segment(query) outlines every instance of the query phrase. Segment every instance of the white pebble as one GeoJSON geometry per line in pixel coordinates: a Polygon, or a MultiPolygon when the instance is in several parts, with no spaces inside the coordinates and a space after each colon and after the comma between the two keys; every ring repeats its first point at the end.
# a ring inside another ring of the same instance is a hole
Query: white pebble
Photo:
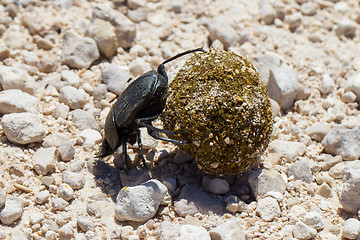
{"type": "Polygon", "coordinates": [[[60,91],[59,100],[69,106],[70,108],[75,109],[79,109],[83,108],[85,104],[88,97],[88,94],[82,89],[77,89],[71,86],[65,86],[60,89],[60,91]]]}
{"type": "Polygon", "coordinates": [[[60,184],[58,191],[58,195],[66,201],[69,201],[74,198],[74,191],[68,184],[64,183],[60,184]]]}
{"type": "Polygon", "coordinates": [[[76,190],[79,189],[83,188],[85,183],[85,179],[83,174],[81,173],[66,171],[65,170],[62,174],[62,176],[63,182],[69,184],[71,188],[76,190]]]}
{"type": "Polygon", "coordinates": [[[17,197],[12,196],[8,196],[6,199],[5,206],[0,212],[0,221],[4,224],[9,225],[11,224],[22,216],[23,212],[24,204],[23,200],[17,197]]]}
{"type": "Polygon", "coordinates": [[[256,211],[260,216],[263,220],[268,222],[272,220],[280,215],[280,208],[278,202],[274,198],[270,197],[266,197],[259,200],[257,206],[256,211]]]}
{"type": "Polygon", "coordinates": [[[195,240],[209,240],[211,239],[205,228],[193,225],[186,224],[181,226],[179,230],[180,239],[195,240]]]}
{"type": "Polygon", "coordinates": [[[50,147],[52,148],[40,148],[36,151],[34,156],[33,159],[33,167],[35,170],[39,175],[45,175],[54,169],[58,159],[58,155],[55,147],[50,147]]]}
{"type": "Polygon", "coordinates": [[[40,204],[42,204],[49,199],[50,195],[49,191],[47,190],[45,190],[40,192],[36,194],[35,193],[34,200],[35,198],[35,203],[40,204]]]}
{"type": "Polygon", "coordinates": [[[354,218],[350,218],[346,220],[343,227],[343,237],[349,239],[356,239],[359,235],[360,225],[360,221],[354,218]]]}

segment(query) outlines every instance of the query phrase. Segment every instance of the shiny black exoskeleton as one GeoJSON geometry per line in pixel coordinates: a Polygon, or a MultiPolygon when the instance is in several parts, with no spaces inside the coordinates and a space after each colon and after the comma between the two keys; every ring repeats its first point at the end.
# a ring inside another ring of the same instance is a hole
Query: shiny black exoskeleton
{"type": "Polygon", "coordinates": [[[149,135],[157,139],[163,140],[177,144],[184,144],[184,142],[160,136],[159,133],[173,134],[173,132],[154,127],[151,122],[157,118],[162,112],[165,106],[166,100],[166,95],[168,87],[168,77],[165,68],[165,64],[178,58],[184,55],[199,51],[205,52],[202,47],[180,53],[166,60],[158,66],[157,71],[151,70],[143,74],[131,83],[118,98],[116,102],[112,107],[105,121],[105,131],[104,138],[101,149],[96,157],[104,157],[113,153],[118,147],[122,146],[122,152],[124,159],[124,169],[128,170],[127,161],[127,142],[133,145],[137,140],[140,153],[144,166],[146,167],[143,153],[139,127],[146,127],[149,135]]]}

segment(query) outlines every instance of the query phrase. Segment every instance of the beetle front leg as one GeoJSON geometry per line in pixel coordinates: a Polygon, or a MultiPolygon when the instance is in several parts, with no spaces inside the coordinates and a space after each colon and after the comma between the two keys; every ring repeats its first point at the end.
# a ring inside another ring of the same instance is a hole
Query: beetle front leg
{"type": "Polygon", "coordinates": [[[140,127],[146,127],[148,131],[149,135],[156,139],[162,140],[176,144],[182,145],[186,145],[187,143],[187,141],[186,140],[182,141],[169,138],[167,138],[159,136],[159,132],[165,133],[166,134],[170,134],[174,135],[175,133],[171,131],[157,128],[150,124],[152,123],[150,123],[145,122],[148,120],[145,118],[143,119],[137,119],[136,122],[140,127]]]}

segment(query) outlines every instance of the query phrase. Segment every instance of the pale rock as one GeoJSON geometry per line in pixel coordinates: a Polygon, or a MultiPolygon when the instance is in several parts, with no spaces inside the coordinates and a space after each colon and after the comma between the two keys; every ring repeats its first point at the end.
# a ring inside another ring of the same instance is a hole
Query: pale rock
{"type": "Polygon", "coordinates": [[[269,222],[276,218],[276,217],[280,216],[280,209],[279,204],[276,199],[275,199],[271,197],[266,197],[258,200],[256,211],[260,216],[262,220],[269,222]]]}
{"type": "Polygon", "coordinates": [[[65,86],[60,89],[59,101],[64,103],[70,107],[72,109],[79,109],[83,108],[87,100],[88,96],[88,94],[82,89],[77,89],[71,86],[65,86]]]}
{"type": "Polygon", "coordinates": [[[81,69],[85,68],[89,68],[93,62],[99,58],[99,51],[96,44],[95,40],[87,37],[83,37],[75,32],[74,30],[67,30],[64,34],[63,40],[62,53],[62,62],[67,65],[73,68],[81,69]]]}
{"type": "Polygon", "coordinates": [[[356,94],[350,91],[348,91],[341,94],[341,100],[345,103],[352,103],[356,101],[357,97],[357,95],[354,95],[356,94]]]}
{"type": "Polygon", "coordinates": [[[341,156],[337,156],[333,157],[332,155],[328,154],[322,154],[325,156],[324,161],[321,166],[322,171],[329,171],[332,167],[341,162],[342,162],[342,160],[341,156]]]}
{"type": "Polygon", "coordinates": [[[47,73],[51,73],[55,72],[59,65],[59,57],[53,53],[48,52],[44,54],[43,54],[39,60],[38,67],[38,69],[42,72],[47,73]]]}
{"type": "Polygon", "coordinates": [[[84,174],[81,173],[68,171],[64,171],[62,174],[62,178],[63,182],[68,184],[72,189],[77,190],[83,188],[85,184],[85,179],[84,174]]]}
{"type": "Polygon", "coordinates": [[[151,70],[151,67],[149,63],[145,62],[146,61],[142,58],[136,58],[129,63],[129,67],[130,71],[133,76],[139,76],[151,70]]]}
{"type": "Polygon", "coordinates": [[[68,70],[64,70],[60,72],[61,76],[61,79],[66,82],[70,85],[76,88],[78,88],[80,84],[80,77],[75,72],[68,70]]]}
{"type": "Polygon", "coordinates": [[[238,222],[235,220],[227,220],[226,222],[219,225],[209,231],[210,236],[212,240],[245,240],[245,233],[243,232],[242,225],[238,222]]]}
{"type": "Polygon", "coordinates": [[[22,56],[23,54],[24,61],[27,65],[34,66],[38,66],[39,62],[39,58],[36,53],[35,53],[31,51],[23,51],[22,56]]]}
{"type": "Polygon", "coordinates": [[[307,159],[301,159],[303,160],[295,161],[297,162],[291,164],[291,165],[288,169],[288,176],[294,175],[294,180],[301,180],[307,183],[311,183],[313,181],[313,177],[311,169],[309,164],[309,160],[307,159]]]}
{"type": "Polygon", "coordinates": [[[325,220],[323,216],[317,212],[313,211],[308,213],[303,217],[303,222],[307,225],[317,230],[320,230],[324,228],[325,224],[325,220]]]}
{"type": "Polygon", "coordinates": [[[64,132],[55,132],[53,133],[48,135],[44,140],[42,145],[44,148],[55,147],[59,147],[63,145],[69,144],[70,141],[71,143],[71,134],[64,132]]]}
{"type": "Polygon", "coordinates": [[[208,22],[207,26],[209,33],[209,37],[211,41],[215,41],[217,39],[221,41],[224,45],[225,50],[232,46],[237,42],[238,38],[236,32],[233,27],[229,24],[225,18],[221,16],[216,16],[218,17],[213,18],[208,22]]]}
{"type": "Polygon", "coordinates": [[[62,145],[57,148],[59,155],[62,161],[66,162],[72,160],[75,154],[75,148],[73,144],[71,143],[66,144],[62,145]]]}
{"type": "Polygon", "coordinates": [[[43,126],[40,118],[38,114],[32,113],[10,113],[12,114],[7,114],[2,117],[1,122],[2,127],[5,134],[9,141],[20,144],[25,144],[37,142],[41,142],[44,139],[46,132],[43,126]]]}
{"type": "Polygon", "coordinates": [[[90,231],[94,231],[95,229],[95,223],[91,221],[91,219],[87,217],[79,216],[77,218],[77,224],[80,228],[81,230],[85,232],[90,231]]]}
{"type": "Polygon", "coordinates": [[[93,21],[93,22],[88,31],[90,36],[96,41],[98,47],[100,52],[108,58],[114,56],[116,53],[117,48],[116,37],[115,28],[110,22],[97,18],[93,21]]]}
{"type": "Polygon", "coordinates": [[[62,239],[73,239],[73,238],[75,234],[75,230],[72,223],[70,222],[68,223],[67,223],[60,228],[59,233],[59,238],[62,239]]]}
{"type": "Polygon", "coordinates": [[[324,138],[321,143],[324,147],[325,152],[330,154],[337,155],[341,155],[344,160],[355,160],[359,159],[360,155],[360,148],[358,147],[360,144],[360,129],[349,129],[339,126],[332,129],[324,138]]]}
{"type": "Polygon", "coordinates": [[[346,91],[349,91],[354,93],[357,97],[358,101],[360,101],[360,73],[353,76],[348,79],[347,80],[344,87],[345,87],[346,91]]]}
{"type": "Polygon", "coordinates": [[[1,61],[9,57],[10,56],[10,52],[7,46],[2,44],[0,44],[0,61],[1,61]]]}
{"type": "Polygon", "coordinates": [[[269,3],[267,3],[260,6],[260,14],[261,18],[264,22],[266,24],[271,24],[273,23],[276,16],[276,12],[272,5],[269,3]]]}
{"type": "Polygon", "coordinates": [[[261,55],[255,57],[255,64],[261,77],[263,81],[264,85],[267,85],[269,80],[270,70],[273,69],[274,69],[280,66],[280,59],[271,55],[261,55]]]}
{"type": "Polygon", "coordinates": [[[193,157],[192,157],[183,151],[179,149],[176,153],[174,159],[173,157],[173,162],[178,165],[181,165],[185,163],[193,161],[193,157]]]}
{"type": "Polygon", "coordinates": [[[132,78],[130,74],[126,71],[122,70],[119,66],[112,64],[102,72],[102,80],[106,85],[108,90],[118,95],[119,95],[126,89],[129,84],[129,79],[131,79],[132,78]]]}
{"type": "Polygon", "coordinates": [[[319,89],[322,94],[327,94],[332,93],[335,89],[335,83],[334,79],[327,74],[324,74],[322,77],[320,84],[319,89]]]}
{"type": "Polygon", "coordinates": [[[162,182],[167,188],[170,193],[174,192],[177,188],[177,183],[175,178],[171,177],[167,177],[163,179],[162,182]]]}
{"type": "Polygon", "coordinates": [[[337,25],[337,27],[336,31],[339,36],[343,36],[342,35],[348,38],[354,38],[356,33],[357,28],[357,24],[353,21],[348,19],[342,19],[337,25]]]}
{"type": "Polygon", "coordinates": [[[11,196],[7,196],[9,197],[6,197],[6,201],[4,206],[1,210],[0,208],[0,220],[3,224],[8,225],[10,225],[11,224],[22,216],[24,207],[24,203],[22,199],[18,197],[11,196]]]}
{"type": "Polygon", "coordinates": [[[357,239],[358,235],[359,237],[360,225],[360,221],[354,218],[350,218],[346,220],[343,226],[343,230],[342,235],[344,238],[351,239],[357,239]]]}
{"type": "Polygon", "coordinates": [[[102,141],[102,137],[99,131],[98,131],[91,129],[86,129],[80,132],[80,137],[84,140],[84,144],[83,145],[84,149],[88,150],[92,149],[95,145],[100,143],[102,141]]]}
{"type": "Polygon", "coordinates": [[[33,211],[29,217],[30,223],[30,224],[34,225],[35,224],[41,224],[45,218],[44,219],[44,215],[43,213],[38,211],[34,211],[34,213],[33,211]]]}
{"type": "Polygon", "coordinates": [[[127,17],[131,20],[136,23],[138,23],[147,19],[148,13],[148,9],[146,7],[143,7],[128,11],[127,17]]]}
{"type": "Polygon", "coordinates": [[[171,6],[172,11],[178,14],[179,13],[181,13],[182,9],[182,3],[180,2],[173,2],[172,1],[171,6]]]}
{"type": "Polygon", "coordinates": [[[267,90],[270,98],[278,102],[282,110],[287,110],[293,106],[296,97],[300,89],[298,78],[298,74],[296,70],[289,66],[281,66],[270,71],[269,81],[267,85],[267,90]]]}
{"type": "Polygon", "coordinates": [[[146,0],[128,0],[127,3],[129,8],[131,9],[135,9],[143,7],[146,5],[146,0]]]}
{"type": "Polygon", "coordinates": [[[105,5],[99,6],[101,5],[95,5],[93,9],[93,18],[99,18],[109,22],[115,27],[116,39],[118,47],[122,47],[122,48],[126,49],[131,47],[135,39],[136,35],[136,24],[119,11],[105,5]]]}
{"type": "Polygon", "coordinates": [[[225,194],[229,191],[229,187],[230,188],[228,183],[226,180],[219,178],[213,178],[211,179],[210,179],[209,183],[206,187],[206,190],[210,192],[210,193],[219,194],[225,194]]]}
{"type": "Polygon", "coordinates": [[[315,122],[315,123],[306,128],[305,133],[313,140],[318,141],[316,142],[321,142],[326,135],[327,134],[331,131],[331,127],[327,123],[323,122],[315,122]]]}
{"type": "Polygon", "coordinates": [[[273,121],[275,118],[276,117],[282,116],[281,115],[281,110],[279,104],[274,100],[270,98],[271,109],[273,117],[273,121]]]}
{"type": "Polygon", "coordinates": [[[56,102],[55,105],[55,112],[54,110],[53,115],[57,120],[57,118],[62,117],[64,119],[66,119],[69,113],[70,107],[66,105],[63,103],[56,102]]]}
{"type": "Polygon", "coordinates": [[[70,187],[71,186],[65,183],[61,183],[59,187],[58,192],[59,197],[63,198],[65,201],[69,201],[73,199],[74,197],[74,190],[70,187]]]}
{"type": "Polygon", "coordinates": [[[120,221],[129,221],[143,222],[148,220],[153,217],[156,213],[161,202],[164,198],[167,193],[167,187],[157,180],[153,179],[140,185],[132,187],[126,187],[121,189],[116,199],[115,214],[115,218],[120,221]]]}
{"type": "Polygon", "coordinates": [[[50,187],[50,185],[51,185],[55,182],[55,178],[52,176],[43,176],[41,179],[41,183],[45,186],[50,187]]]}
{"type": "Polygon", "coordinates": [[[295,13],[288,15],[285,16],[285,20],[284,20],[288,25],[290,30],[293,31],[294,31],[301,25],[302,21],[302,14],[299,12],[295,12],[295,13]]]}
{"type": "Polygon", "coordinates": [[[74,123],[80,130],[91,129],[95,130],[99,130],[99,126],[94,116],[90,113],[86,111],[80,109],[76,109],[72,111],[71,112],[70,114],[72,118],[71,119],[74,123]]]}
{"type": "Polygon", "coordinates": [[[272,170],[260,169],[251,174],[248,180],[249,183],[252,191],[257,199],[264,197],[267,193],[272,192],[278,192],[282,194],[285,192],[286,186],[286,182],[279,172],[272,170]]]}
{"type": "MultiPolygon", "coordinates": [[[[338,2],[334,4],[334,9],[337,11],[344,13],[348,11],[348,4],[345,2],[338,2]]],[[[333,2],[337,1],[339,0],[335,0],[333,2]]]]}
{"type": "Polygon", "coordinates": [[[16,89],[32,94],[35,92],[36,88],[36,82],[33,77],[29,75],[27,71],[23,69],[15,67],[4,66],[0,66],[0,83],[3,90],[16,89]]]}
{"type": "Polygon", "coordinates": [[[40,148],[36,151],[34,156],[33,159],[33,167],[38,174],[41,175],[45,175],[51,171],[54,170],[58,159],[58,154],[55,147],[52,147],[48,148],[40,148]]]}
{"type": "Polygon", "coordinates": [[[310,16],[311,16],[315,15],[318,9],[318,7],[317,3],[313,2],[309,2],[311,1],[305,3],[300,6],[300,11],[301,11],[303,15],[310,16]]]}
{"type": "Polygon", "coordinates": [[[36,204],[42,204],[44,203],[49,199],[50,195],[49,191],[47,190],[43,190],[45,191],[42,191],[34,195],[34,199],[36,204]]]}
{"type": "Polygon", "coordinates": [[[23,49],[28,43],[32,42],[32,38],[28,30],[23,27],[19,24],[11,24],[2,35],[2,38],[5,44],[11,49],[23,49]]]}
{"type": "Polygon", "coordinates": [[[321,184],[316,192],[316,194],[317,194],[323,197],[327,198],[331,198],[332,196],[332,191],[329,185],[325,182],[321,184]]]}
{"type": "Polygon", "coordinates": [[[180,226],[179,225],[169,221],[164,220],[166,221],[161,222],[158,228],[157,229],[157,239],[162,240],[177,239],[179,235],[179,230],[180,226]]]}
{"type": "Polygon", "coordinates": [[[310,239],[312,239],[316,237],[317,233],[316,229],[313,228],[308,226],[302,222],[300,221],[296,223],[293,229],[293,236],[297,239],[305,240],[310,239]]]}
{"type": "Polygon", "coordinates": [[[345,210],[352,213],[356,213],[360,208],[360,161],[356,161],[352,162],[349,162],[344,168],[343,173],[344,175],[342,180],[343,182],[342,187],[339,192],[339,198],[340,202],[345,210]]]}
{"type": "Polygon", "coordinates": [[[211,239],[210,236],[206,230],[202,227],[193,225],[185,224],[183,225],[181,225],[179,229],[179,240],[209,240],[211,239]]]}
{"type": "Polygon", "coordinates": [[[331,167],[329,171],[329,175],[333,178],[335,179],[339,179],[343,178],[344,174],[345,162],[341,162],[339,163],[338,163],[331,167]]]}
{"type": "Polygon", "coordinates": [[[275,140],[269,143],[269,150],[275,153],[279,154],[287,160],[287,162],[295,162],[299,156],[301,156],[305,153],[306,149],[306,147],[304,143],[290,141],[282,140],[275,140]]]}
{"type": "Polygon", "coordinates": [[[295,205],[290,208],[289,215],[290,220],[289,222],[290,224],[294,224],[302,219],[307,214],[307,210],[303,207],[299,205],[295,205]]]}
{"type": "Polygon", "coordinates": [[[2,188],[0,188],[0,209],[4,206],[6,199],[6,193],[4,189],[2,188]]]}
{"type": "Polygon", "coordinates": [[[99,84],[94,88],[93,95],[94,99],[99,100],[105,99],[106,98],[107,88],[106,84],[99,84]]]}
{"type": "Polygon", "coordinates": [[[12,89],[8,90],[5,90],[0,92],[0,114],[16,113],[25,112],[37,113],[38,111],[37,109],[39,104],[39,100],[35,97],[27,93],[17,89],[12,89]]]}
{"type": "Polygon", "coordinates": [[[215,213],[221,213],[224,211],[224,207],[221,202],[217,199],[211,197],[197,186],[190,184],[184,186],[181,191],[174,205],[175,211],[179,216],[184,217],[188,215],[193,215],[197,213],[208,214],[212,212],[215,213]]]}

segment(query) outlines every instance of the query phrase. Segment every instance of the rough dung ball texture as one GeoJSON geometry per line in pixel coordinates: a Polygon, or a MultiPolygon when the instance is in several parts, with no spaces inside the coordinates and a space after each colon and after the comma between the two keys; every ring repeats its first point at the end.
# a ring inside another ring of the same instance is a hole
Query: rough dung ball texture
{"type": "Polygon", "coordinates": [[[252,63],[246,59],[232,52],[220,51],[212,49],[207,53],[194,54],[179,71],[169,86],[167,104],[161,117],[164,124],[164,128],[176,132],[175,138],[188,140],[188,144],[179,147],[195,158],[199,168],[208,173],[215,175],[241,174],[259,161],[261,153],[265,151],[269,142],[273,124],[272,119],[271,105],[265,87],[252,63]]]}

